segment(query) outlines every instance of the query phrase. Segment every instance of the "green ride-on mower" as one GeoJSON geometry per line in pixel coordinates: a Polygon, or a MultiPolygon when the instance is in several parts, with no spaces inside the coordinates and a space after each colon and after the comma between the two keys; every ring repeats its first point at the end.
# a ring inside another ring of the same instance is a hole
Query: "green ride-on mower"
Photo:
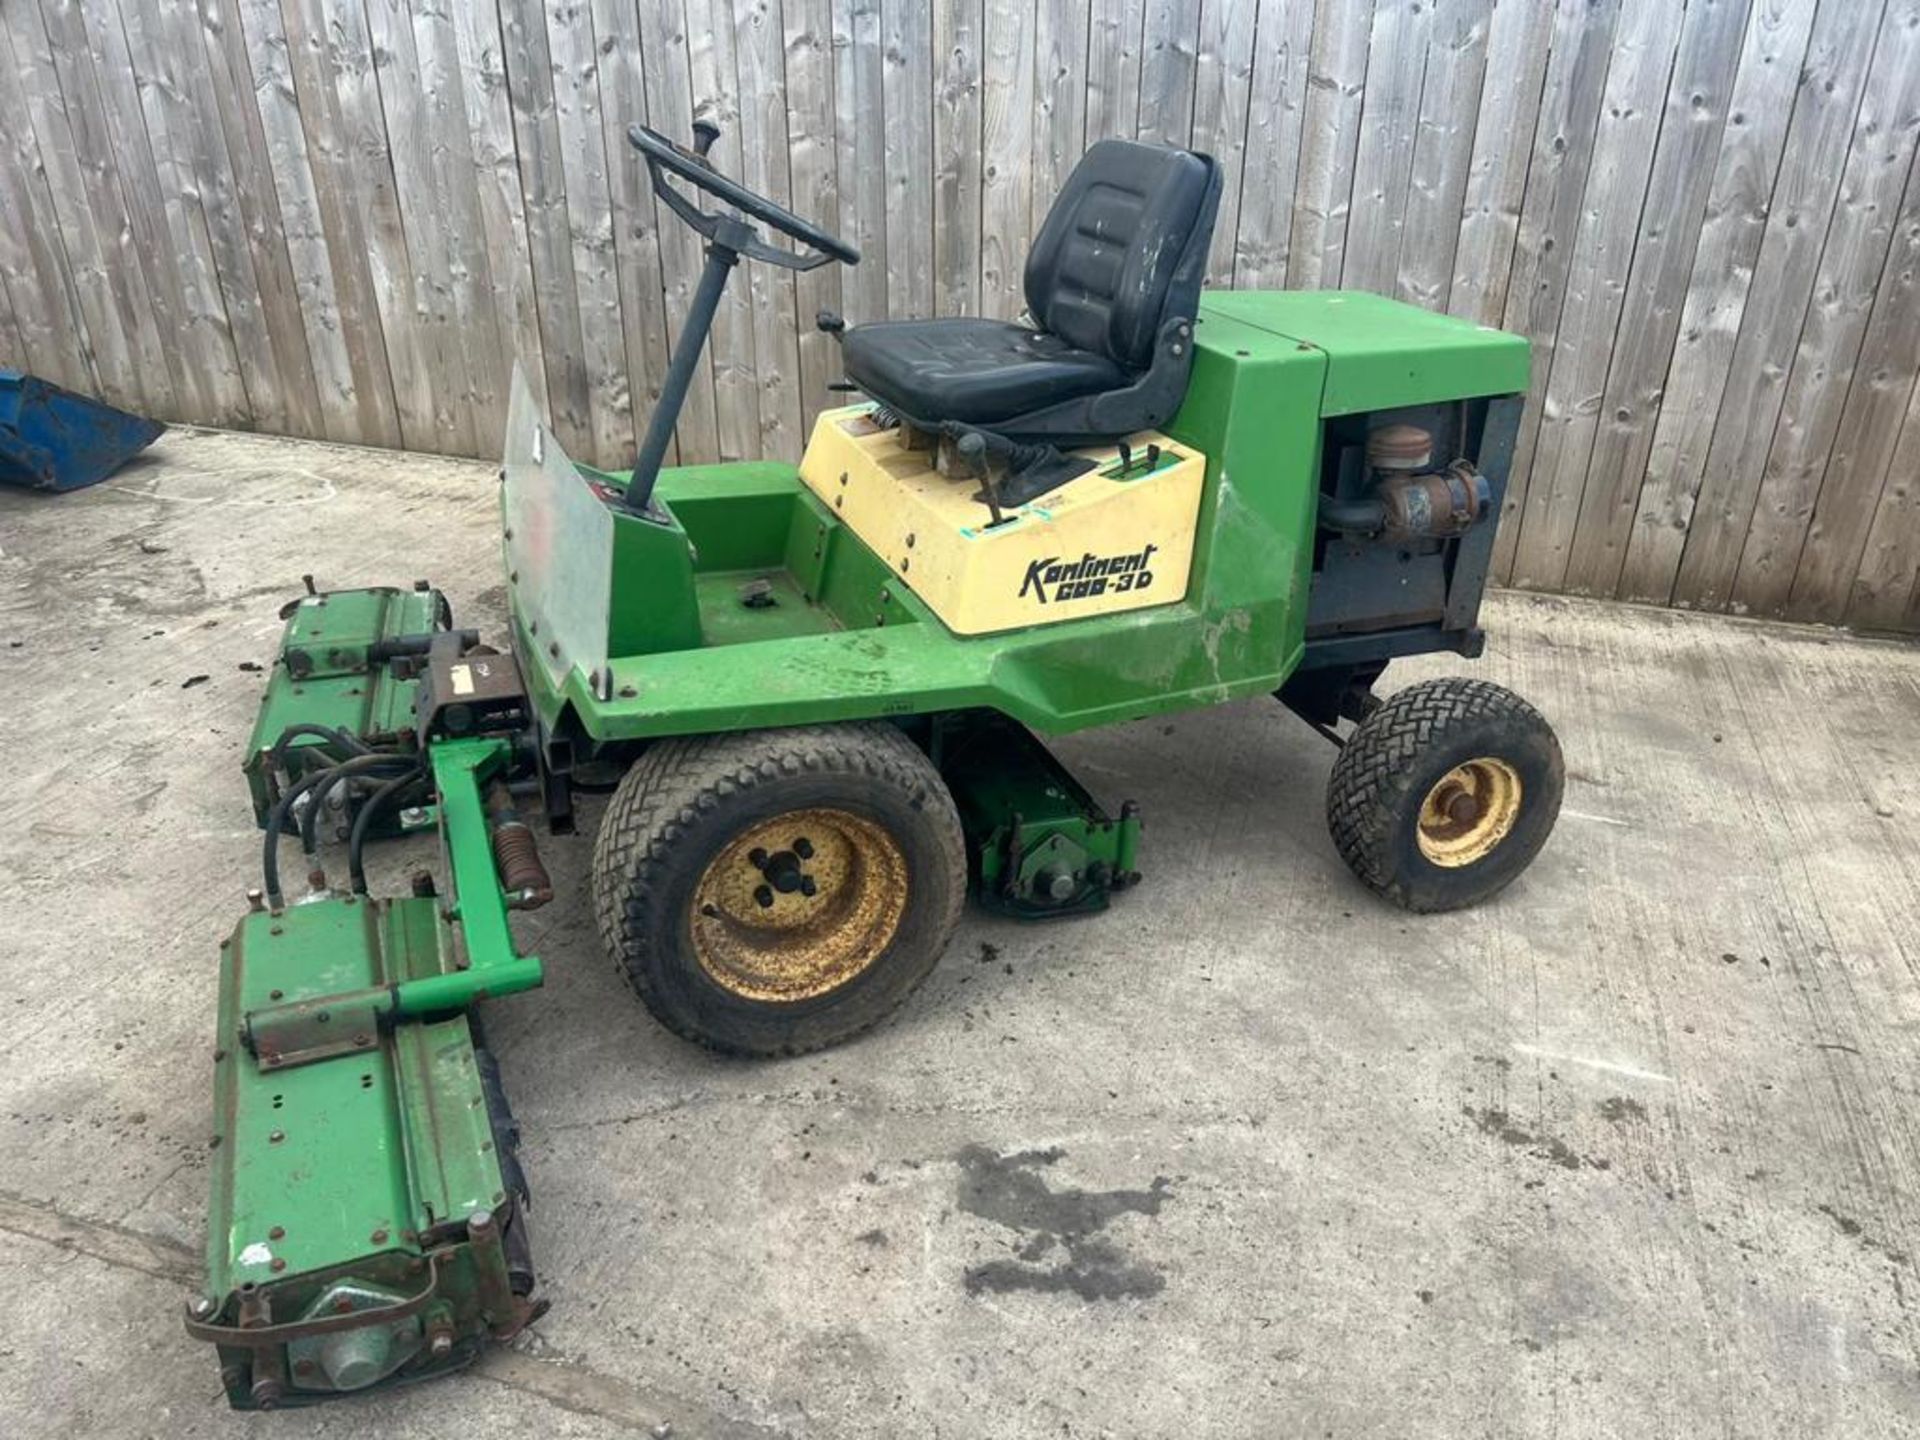
{"type": "Polygon", "coordinates": [[[314,591],[294,600],[245,765],[265,842],[263,883],[222,953],[207,1276],[186,1323],[217,1349],[227,1396],[240,1409],[308,1403],[446,1372],[538,1316],[517,1133],[476,1003],[539,985],[542,962],[516,950],[508,915],[550,897],[530,815],[568,828],[575,788],[614,788],[593,853],[593,902],[603,942],[647,1009],[677,1035],[736,1055],[791,1055],[846,1040],[897,1008],[940,958],[967,898],[1035,919],[1097,911],[1141,877],[1141,818],[1132,803],[1106,809],[1051,756],[1044,737],[1252,696],[1275,695],[1339,747],[1326,802],[1334,844],[1367,888],[1418,912],[1492,896],[1529,864],[1553,826],[1564,781],[1558,743],[1536,711],[1496,685],[1446,678],[1377,698],[1372,688],[1393,658],[1440,650],[1479,655],[1477,616],[1528,376],[1522,339],[1362,293],[1200,292],[1222,179],[1207,156],[1111,140],[1094,145],[1064,185],[1025,264],[1028,324],[969,318],[845,325],[826,313],[855,403],[819,415],[802,461],[661,469],[680,408],[728,276],[743,259],[799,270],[859,259],[854,249],[709,167],[714,128],[696,123],[692,150],[634,126],[658,199],[705,238],[706,265],[631,473],[570,463],[517,376],[507,422],[501,500],[511,626],[504,650],[481,644],[432,588],[314,591]],[[367,894],[365,842],[411,831],[437,834],[442,864],[394,899],[367,894]],[[320,850],[346,840],[345,888],[328,881],[320,850]],[[302,885],[285,884],[279,852],[300,836],[302,885]]]}

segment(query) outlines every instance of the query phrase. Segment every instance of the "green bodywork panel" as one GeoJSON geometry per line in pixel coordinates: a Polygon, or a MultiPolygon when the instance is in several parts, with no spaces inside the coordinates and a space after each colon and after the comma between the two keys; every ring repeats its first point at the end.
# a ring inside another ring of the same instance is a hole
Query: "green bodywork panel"
{"type": "Polygon", "coordinates": [[[1207,292],[1200,309],[1202,346],[1209,328],[1226,319],[1310,347],[1327,357],[1320,413],[1326,417],[1371,412],[1453,399],[1525,392],[1528,381],[1527,340],[1454,316],[1426,311],[1372,293],[1352,291],[1246,291],[1207,292]]]}
{"type": "MultiPolygon", "coordinates": [[[[575,529],[543,545],[568,565],[544,564],[545,578],[521,573],[509,535],[508,564],[515,645],[535,707],[548,730],[606,743],[687,734],[991,708],[1046,736],[1273,691],[1302,657],[1325,416],[1525,389],[1526,342],[1371,295],[1230,292],[1205,297],[1187,398],[1165,432],[1209,457],[1186,595],[1163,606],[967,638],[951,633],[891,570],[801,486],[793,467],[761,463],[664,470],[654,496],[665,514],[655,521],[605,506],[610,523],[555,489],[575,529]],[[559,575],[576,600],[582,574],[598,585],[609,619],[593,627],[584,658],[569,657],[541,621],[568,603],[555,593],[559,575]],[[759,580],[775,604],[747,606],[741,587],[759,580]]],[[[508,494],[515,493],[514,436],[527,421],[517,408],[509,423],[508,494]]],[[[579,476],[616,490],[625,477],[581,468],[579,476]]]]}
{"type": "MultiPolygon", "coordinates": [[[[273,800],[265,757],[289,726],[302,722],[343,729],[372,743],[387,743],[412,731],[416,681],[396,678],[386,664],[367,665],[368,649],[374,642],[430,632],[437,627],[444,603],[436,590],[360,589],[304,597],[291,613],[249,740],[244,765],[254,803],[256,823],[264,825],[273,800]]],[[[288,753],[318,744],[312,736],[293,740],[288,753]]]]}

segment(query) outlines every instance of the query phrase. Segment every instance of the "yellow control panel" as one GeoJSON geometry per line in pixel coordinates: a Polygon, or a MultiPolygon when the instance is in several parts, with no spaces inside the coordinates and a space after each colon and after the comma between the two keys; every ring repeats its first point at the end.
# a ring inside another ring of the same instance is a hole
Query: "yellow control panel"
{"type": "Polygon", "coordinates": [[[939,474],[932,449],[910,447],[906,429],[875,426],[867,404],[821,413],[800,467],[801,480],[958,635],[984,634],[1177,602],[1185,597],[1205,470],[1205,456],[1152,431],[1128,439],[1131,466],[1124,466],[1117,444],[1072,452],[1096,461],[1092,469],[1025,504],[1002,507],[999,524],[979,496],[980,480],[939,474]],[[1150,446],[1158,449],[1151,468],[1146,460],[1150,446]]]}

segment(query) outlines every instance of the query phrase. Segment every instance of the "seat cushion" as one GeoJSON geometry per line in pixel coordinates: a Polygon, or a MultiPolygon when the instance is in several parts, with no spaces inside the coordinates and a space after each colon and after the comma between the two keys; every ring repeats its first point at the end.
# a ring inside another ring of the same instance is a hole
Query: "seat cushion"
{"type": "Polygon", "coordinates": [[[1094,143],[1069,175],[1031,246],[1023,274],[1028,311],[1040,327],[1080,348],[1108,356],[1122,366],[1141,371],[1150,365],[1159,331],[1169,317],[1194,317],[1218,201],[1219,174],[1211,159],[1190,152],[1111,138],[1094,143]]]}
{"type": "Polygon", "coordinates": [[[931,423],[946,420],[991,426],[1067,400],[1118,388],[1130,382],[1127,374],[1106,358],[1077,348],[1056,337],[1008,322],[971,317],[872,323],[846,330],[843,339],[844,367],[849,378],[865,392],[911,418],[931,423]]]}

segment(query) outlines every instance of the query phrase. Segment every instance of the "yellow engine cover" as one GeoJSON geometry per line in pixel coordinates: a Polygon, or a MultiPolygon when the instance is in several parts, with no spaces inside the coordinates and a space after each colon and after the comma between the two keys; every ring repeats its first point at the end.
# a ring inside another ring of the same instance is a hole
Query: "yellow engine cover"
{"type": "Polygon", "coordinates": [[[1097,460],[1095,468],[1024,505],[1003,508],[999,525],[978,495],[979,481],[939,475],[931,449],[908,449],[904,428],[876,428],[865,404],[820,414],[800,468],[801,479],[955,634],[984,634],[1177,602],[1185,597],[1205,470],[1205,456],[1154,431],[1129,438],[1134,466],[1123,478],[1117,445],[1073,452],[1097,460]],[[1146,474],[1144,456],[1149,444],[1160,447],[1158,465],[1146,474]]]}

